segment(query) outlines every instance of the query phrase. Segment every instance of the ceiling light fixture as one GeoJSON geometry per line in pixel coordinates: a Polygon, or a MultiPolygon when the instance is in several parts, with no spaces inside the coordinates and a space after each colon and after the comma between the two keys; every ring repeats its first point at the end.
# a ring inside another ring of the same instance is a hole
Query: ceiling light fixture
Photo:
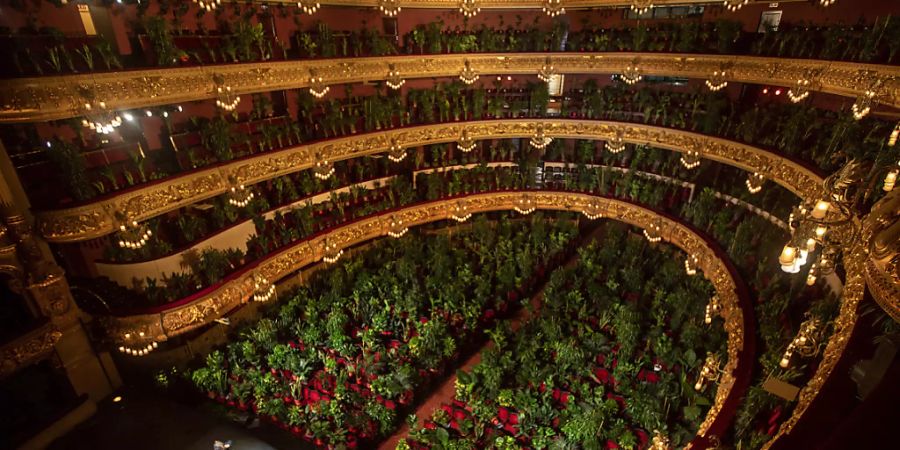
{"type": "Polygon", "coordinates": [[[468,18],[471,18],[478,14],[481,10],[481,8],[478,4],[478,0],[459,0],[459,12],[468,18]]]}
{"type": "Polygon", "coordinates": [[[330,86],[326,85],[323,77],[319,75],[314,69],[310,69],[310,84],[309,91],[315,98],[319,99],[325,96],[330,90],[330,86]]]}
{"type": "Polygon", "coordinates": [[[391,89],[395,90],[399,89],[405,84],[406,80],[402,78],[400,71],[397,69],[393,63],[390,63],[388,73],[386,79],[386,83],[391,89]]]}
{"type": "Polygon", "coordinates": [[[542,11],[551,17],[556,17],[566,12],[561,0],[544,0],[543,2],[542,11]]]}
{"type": "Polygon", "coordinates": [[[378,7],[381,12],[388,17],[396,17],[400,13],[402,9],[399,0],[378,0],[378,7]]]}
{"type": "Polygon", "coordinates": [[[459,79],[468,86],[472,84],[479,79],[479,74],[472,68],[470,63],[467,58],[464,62],[464,66],[461,70],[459,74],[459,79]]]}

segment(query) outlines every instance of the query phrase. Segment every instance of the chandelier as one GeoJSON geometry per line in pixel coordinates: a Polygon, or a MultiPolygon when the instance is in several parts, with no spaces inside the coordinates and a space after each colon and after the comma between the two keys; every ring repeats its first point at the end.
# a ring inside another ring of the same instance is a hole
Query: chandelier
{"type": "Polygon", "coordinates": [[[735,12],[741,9],[741,8],[749,3],[749,0],[724,0],[724,6],[731,12],[735,12]]]}
{"type": "Polygon", "coordinates": [[[468,59],[464,60],[464,66],[461,70],[459,74],[459,79],[468,86],[472,84],[479,79],[479,74],[472,68],[468,59]]]}
{"type": "Polygon", "coordinates": [[[791,359],[794,353],[806,358],[814,356],[818,353],[820,347],[818,343],[822,329],[819,319],[809,317],[802,323],[797,334],[785,351],[778,365],[783,368],[788,368],[791,362],[791,359]]]}
{"type": "Polygon", "coordinates": [[[647,226],[643,231],[644,236],[648,241],[652,243],[656,243],[662,240],[661,231],[661,226],[657,223],[652,223],[647,226]]]}
{"type": "Polygon", "coordinates": [[[616,131],[615,136],[611,139],[606,141],[604,147],[613,154],[617,154],[625,149],[624,132],[620,129],[616,131]]]}
{"type": "Polygon", "coordinates": [[[835,0],[819,0],[819,4],[824,7],[827,7],[834,4],[837,1],[835,0]]]}
{"type": "Polygon", "coordinates": [[[602,208],[600,201],[595,199],[591,199],[581,212],[590,220],[595,220],[603,217],[602,208]]]}
{"type": "Polygon", "coordinates": [[[860,120],[869,114],[870,111],[873,104],[873,100],[876,94],[874,90],[870,89],[866,89],[862,95],[857,96],[856,100],[851,107],[852,113],[855,120],[860,120]]]}
{"type": "Polygon", "coordinates": [[[233,184],[228,193],[228,203],[236,207],[241,208],[246,207],[253,199],[255,195],[251,190],[246,188],[244,184],[233,183],[233,184]]]}
{"type": "Polygon", "coordinates": [[[549,83],[556,74],[555,66],[554,68],[550,57],[547,57],[544,63],[538,72],[537,77],[542,81],[549,83]]]}
{"type": "Polygon", "coordinates": [[[796,85],[788,90],[787,95],[792,103],[798,103],[802,101],[810,95],[809,89],[811,82],[807,79],[798,79],[796,85]]]}
{"type": "Polygon", "coordinates": [[[527,194],[523,194],[522,196],[514,201],[514,208],[519,214],[526,215],[530,214],[536,210],[535,201],[527,194]]]}
{"type": "Polygon", "coordinates": [[[259,274],[254,275],[254,291],[253,300],[259,302],[266,302],[275,296],[276,290],[275,285],[269,282],[266,278],[259,274]]]}
{"type": "Polygon", "coordinates": [[[695,151],[688,150],[681,155],[680,160],[681,163],[686,169],[691,170],[699,166],[701,159],[699,152],[695,151]]]}
{"type": "Polygon", "coordinates": [[[718,381],[721,372],[720,367],[720,363],[718,355],[714,353],[708,353],[700,372],[698,380],[694,386],[695,390],[700,391],[706,386],[708,382],[714,382],[718,381]]]}
{"type": "Polygon", "coordinates": [[[467,129],[463,129],[460,138],[457,143],[457,148],[464,153],[468,153],[475,149],[476,145],[476,141],[470,137],[467,129]]]}
{"type": "Polygon", "coordinates": [[[386,79],[386,83],[391,89],[396,90],[400,89],[404,85],[406,80],[401,77],[400,71],[396,68],[394,64],[389,64],[389,70],[386,79]]]}
{"type": "Polygon", "coordinates": [[[720,70],[715,70],[709,78],[705,82],[710,91],[715,92],[727,87],[728,83],[726,79],[727,74],[725,68],[720,70]]]}
{"type": "Polygon", "coordinates": [[[542,150],[548,146],[552,142],[552,138],[545,135],[543,124],[537,124],[536,130],[534,134],[530,140],[530,145],[534,148],[538,150],[542,150]]]}
{"type": "Polygon", "coordinates": [[[544,0],[543,3],[542,9],[544,13],[551,17],[555,17],[562,14],[565,14],[565,9],[562,5],[562,0],[544,0]]]}
{"type": "Polygon", "coordinates": [[[392,137],[390,143],[388,154],[388,159],[395,163],[399,163],[406,158],[408,153],[404,147],[400,145],[396,139],[392,137]]]}
{"type": "Polygon", "coordinates": [[[654,430],[654,435],[652,439],[651,444],[648,450],[671,450],[672,448],[671,444],[669,439],[658,430],[654,430]]]}
{"type": "Polygon", "coordinates": [[[322,157],[317,157],[317,160],[313,169],[315,177],[320,180],[326,180],[332,176],[335,172],[335,168],[333,163],[322,157]]]}
{"type": "Polygon", "coordinates": [[[696,275],[697,271],[698,263],[699,263],[698,258],[694,255],[689,255],[685,260],[685,268],[687,275],[691,276],[696,275]]]}
{"type": "Polygon", "coordinates": [[[756,172],[749,175],[745,183],[749,192],[752,194],[755,194],[761,191],[765,180],[764,176],[756,172]]]}
{"type": "Polygon", "coordinates": [[[98,102],[86,102],[84,105],[84,117],[82,121],[83,126],[101,134],[109,134],[122,124],[122,119],[118,114],[107,109],[104,101],[98,102]]]}
{"type": "Polygon", "coordinates": [[[119,248],[126,248],[134,250],[142,248],[149,240],[154,235],[146,224],[140,224],[135,220],[130,221],[124,220],[124,215],[120,213],[117,215],[121,222],[118,233],[117,232],[119,248]]]}
{"type": "Polygon", "coordinates": [[[225,84],[223,79],[219,78],[216,82],[216,106],[221,109],[228,112],[234,111],[239,104],[241,99],[240,96],[235,94],[232,90],[231,86],[225,84]]]}
{"type": "Polygon", "coordinates": [[[395,17],[402,10],[399,0],[378,0],[378,7],[381,12],[388,17],[395,17]]]}
{"type": "Polygon", "coordinates": [[[452,209],[450,213],[450,218],[460,223],[464,222],[471,218],[472,214],[468,209],[467,204],[463,200],[459,200],[452,209]]]}
{"type": "Polygon", "coordinates": [[[410,229],[404,224],[402,220],[393,215],[390,216],[387,234],[391,237],[396,238],[400,238],[406,234],[410,229]]]}
{"type": "Polygon", "coordinates": [[[721,307],[719,299],[717,295],[711,297],[709,302],[705,308],[705,313],[704,324],[711,324],[714,316],[718,315],[720,311],[721,307]]]}
{"type": "MultiPolygon", "coordinates": [[[[124,346],[119,346],[117,351],[133,356],[145,356],[150,353],[154,350],[158,348],[158,342],[154,341],[144,347],[140,348],[135,348],[124,346]]],[[[143,336],[144,332],[141,332],[142,337],[143,336]]]]}
{"type": "Polygon", "coordinates": [[[219,4],[221,4],[221,0],[193,0],[193,2],[198,4],[200,8],[205,10],[208,12],[216,9],[219,4]]]}
{"type": "Polygon", "coordinates": [[[481,7],[478,4],[478,0],[459,0],[459,12],[468,18],[472,18],[481,11],[481,7]]]}
{"type": "Polygon", "coordinates": [[[638,61],[635,59],[632,63],[625,67],[620,77],[622,81],[628,85],[632,85],[642,80],[642,72],[638,65],[638,61]]]}
{"type": "Polygon", "coordinates": [[[320,7],[320,3],[316,1],[302,0],[297,2],[297,7],[301,9],[305,13],[311,15],[318,11],[320,7]]]}
{"type": "Polygon", "coordinates": [[[343,254],[345,250],[338,248],[337,244],[327,239],[323,241],[323,261],[329,264],[332,264],[338,261],[343,254]]]}
{"type": "Polygon", "coordinates": [[[633,0],[633,1],[630,7],[632,11],[633,11],[638,15],[642,15],[650,11],[654,7],[653,0],[633,0]]]}
{"type": "Polygon", "coordinates": [[[310,84],[309,91],[315,98],[319,99],[325,96],[330,90],[330,86],[326,85],[323,77],[319,75],[314,69],[310,69],[310,84]]]}

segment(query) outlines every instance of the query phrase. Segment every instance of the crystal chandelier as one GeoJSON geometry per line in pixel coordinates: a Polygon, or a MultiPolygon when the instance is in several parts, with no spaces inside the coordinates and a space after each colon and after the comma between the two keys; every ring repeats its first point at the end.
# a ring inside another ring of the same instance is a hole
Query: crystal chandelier
{"type": "Polygon", "coordinates": [[[468,153],[475,149],[476,145],[476,141],[470,137],[467,129],[463,129],[460,138],[457,143],[457,148],[464,153],[468,153]]]}
{"type": "Polygon", "coordinates": [[[698,380],[694,386],[695,390],[700,391],[706,386],[708,382],[714,382],[718,381],[720,373],[720,363],[718,355],[714,353],[708,353],[699,374],[698,380]]]}
{"type": "Polygon", "coordinates": [[[450,218],[460,223],[467,221],[473,214],[469,212],[467,204],[463,200],[459,200],[454,206],[450,212],[450,218]]]}
{"type": "Polygon", "coordinates": [[[117,234],[119,247],[134,250],[142,248],[149,240],[154,235],[146,224],[140,224],[135,220],[130,221],[124,220],[124,214],[117,214],[121,223],[117,234]]]}
{"type": "Polygon", "coordinates": [[[685,260],[685,270],[687,275],[691,276],[696,275],[697,271],[698,263],[699,263],[698,258],[694,255],[689,255],[685,260]]]}
{"type": "Polygon", "coordinates": [[[386,79],[386,83],[391,89],[395,90],[399,89],[405,84],[406,80],[402,78],[400,71],[396,68],[394,64],[389,64],[389,70],[386,79]]]}
{"type": "Polygon", "coordinates": [[[514,201],[514,208],[519,214],[526,215],[530,214],[536,210],[535,201],[527,194],[523,194],[522,196],[514,201]]]}
{"type": "Polygon", "coordinates": [[[672,448],[671,444],[669,439],[658,430],[654,430],[654,435],[652,439],[651,444],[648,450],[671,450],[672,448]]]}
{"type": "Polygon", "coordinates": [[[388,17],[395,17],[402,10],[399,0],[378,0],[378,7],[381,12],[388,17]]]}
{"type": "Polygon", "coordinates": [[[624,132],[620,129],[616,131],[615,136],[611,139],[606,141],[604,147],[613,154],[617,154],[625,149],[624,132]]]}
{"type": "Polygon", "coordinates": [[[323,261],[329,264],[332,264],[338,261],[343,254],[345,250],[339,248],[337,244],[330,240],[327,239],[323,241],[323,261]]]}
{"type": "Polygon", "coordinates": [[[400,238],[406,234],[410,229],[404,224],[402,220],[393,215],[389,219],[389,223],[387,233],[390,237],[396,238],[400,238]]]}
{"type": "Polygon", "coordinates": [[[719,314],[721,306],[718,296],[714,294],[711,298],[709,302],[705,308],[705,313],[704,324],[711,324],[714,317],[719,314]]]}
{"type": "Polygon", "coordinates": [[[716,92],[726,87],[727,87],[728,83],[726,78],[727,74],[725,68],[720,70],[715,70],[710,77],[710,78],[705,81],[706,86],[713,92],[716,92]]]}
{"type": "Polygon", "coordinates": [[[661,226],[657,223],[652,223],[647,226],[643,231],[644,236],[648,241],[652,243],[656,243],[662,240],[661,231],[661,226]]]}
{"type": "Polygon", "coordinates": [[[315,98],[319,99],[325,96],[330,90],[330,86],[326,85],[322,76],[318,75],[316,71],[310,68],[310,84],[309,91],[315,98]]]}
{"type": "Polygon", "coordinates": [[[796,353],[803,357],[808,358],[814,356],[818,353],[820,347],[818,343],[822,329],[819,319],[809,317],[802,323],[797,334],[785,351],[779,363],[780,368],[789,368],[793,354],[796,353]]]}
{"type": "Polygon", "coordinates": [[[635,59],[632,63],[625,67],[620,77],[622,81],[628,85],[632,85],[642,80],[642,72],[638,65],[638,61],[635,59]]]}
{"type": "Polygon", "coordinates": [[[478,14],[481,10],[481,8],[478,4],[478,0],[459,0],[459,12],[468,18],[471,18],[478,14]]]}
{"type": "Polygon", "coordinates": [[[595,220],[603,217],[603,212],[602,206],[599,200],[594,199],[590,200],[582,211],[585,217],[586,217],[590,220],[595,220]]]}
{"type": "Polygon", "coordinates": [[[254,292],[253,299],[257,302],[266,302],[275,296],[276,290],[275,285],[269,282],[266,278],[259,274],[254,275],[254,292]]]}
{"type": "Polygon", "coordinates": [[[302,0],[297,2],[297,7],[301,9],[303,13],[311,15],[318,11],[320,7],[320,3],[318,1],[302,0]]]}
{"type": "Polygon", "coordinates": [[[459,79],[468,86],[472,84],[479,79],[479,74],[472,68],[468,59],[464,60],[464,66],[461,70],[459,74],[459,79]]]}
{"type": "Polygon", "coordinates": [[[399,163],[406,158],[408,153],[404,147],[400,145],[396,139],[392,137],[390,140],[390,144],[388,152],[388,159],[395,163],[399,163]]]}
{"type": "Polygon", "coordinates": [[[193,3],[197,3],[201,9],[203,9],[208,12],[216,9],[219,4],[221,4],[221,0],[193,0],[193,3]]]}
{"type": "Polygon", "coordinates": [[[735,12],[741,9],[741,8],[749,3],[749,0],[724,0],[724,6],[731,12],[735,12]]]}
{"type": "Polygon", "coordinates": [[[320,180],[326,180],[332,176],[335,172],[335,168],[333,163],[322,157],[317,156],[317,160],[313,169],[315,177],[320,180]]]}
{"type": "Polygon", "coordinates": [[[562,0],[544,0],[543,3],[542,9],[544,13],[551,17],[555,17],[562,14],[565,14],[565,9],[562,5],[562,0]]]}
{"type": "Polygon", "coordinates": [[[115,128],[121,126],[122,120],[118,114],[107,109],[104,101],[98,102],[86,102],[84,105],[84,117],[82,121],[83,126],[101,134],[109,134],[113,132],[115,128]]]}
{"type": "Polygon", "coordinates": [[[699,166],[701,159],[699,152],[695,151],[688,150],[683,153],[680,158],[680,162],[686,169],[691,170],[699,166]]]}
{"type": "Polygon", "coordinates": [[[556,74],[555,66],[554,68],[550,57],[547,57],[544,63],[538,72],[537,77],[542,81],[549,83],[556,74]]]}
{"type": "Polygon", "coordinates": [[[245,207],[252,201],[255,196],[252,190],[246,188],[244,184],[233,183],[228,193],[228,203],[236,207],[241,208],[245,207]]]}
{"type": "Polygon", "coordinates": [[[747,176],[746,185],[748,190],[751,194],[755,194],[761,191],[765,180],[764,176],[755,172],[747,176]]]}
{"type": "Polygon", "coordinates": [[[653,0],[633,0],[630,7],[632,11],[633,11],[638,15],[642,15],[650,11],[654,7],[653,0]]]}
{"type": "Polygon", "coordinates": [[[787,95],[792,103],[798,103],[802,101],[807,98],[810,94],[809,88],[811,83],[809,79],[798,79],[796,85],[788,90],[787,95]]]}
{"type": "Polygon", "coordinates": [[[545,135],[543,124],[537,124],[536,130],[534,134],[530,140],[530,145],[534,148],[538,150],[542,150],[548,146],[552,142],[552,138],[545,135]]]}

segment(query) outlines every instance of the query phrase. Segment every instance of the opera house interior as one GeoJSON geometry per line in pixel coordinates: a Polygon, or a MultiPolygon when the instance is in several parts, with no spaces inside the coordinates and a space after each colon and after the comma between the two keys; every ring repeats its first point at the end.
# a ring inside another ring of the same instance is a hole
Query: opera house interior
{"type": "Polygon", "coordinates": [[[653,450],[834,450],[890,448],[900,419],[900,126],[900,0],[2,0],[0,12],[0,449],[653,450]]]}

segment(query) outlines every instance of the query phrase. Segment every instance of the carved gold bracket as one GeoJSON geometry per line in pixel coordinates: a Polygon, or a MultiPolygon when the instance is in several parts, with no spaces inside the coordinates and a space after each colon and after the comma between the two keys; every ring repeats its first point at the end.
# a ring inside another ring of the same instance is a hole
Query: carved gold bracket
{"type": "Polygon", "coordinates": [[[791,160],[753,146],[691,132],[647,125],[607,121],[564,119],[509,119],[426,125],[339,138],[262,154],[246,159],[172,178],[76,208],[43,212],[38,214],[41,234],[50,242],[77,242],[102,236],[114,232],[115,226],[114,213],[118,211],[139,222],[226,192],[229,178],[248,185],[313,167],[316,154],[332,162],[386,152],[395,144],[407,148],[422,145],[457,141],[464,130],[473,139],[526,138],[532,136],[539,125],[549,137],[610,140],[620,135],[624,142],[650,145],[674,151],[695,151],[702,157],[761,174],[806,199],[818,198],[824,180],[814,172],[791,160]]]}
{"type": "Polygon", "coordinates": [[[900,107],[900,67],[896,66],[783,58],[657,53],[556,52],[552,53],[501,53],[445,55],[410,55],[369,58],[341,58],[219,65],[185,68],[152,69],[93,74],[38,77],[9,80],[0,86],[0,123],[30,122],[62,119],[79,115],[83,91],[90,91],[110,109],[129,109],[213,98],[214,84],[210,73],[217,74],[240,95],[278,90],[309,87],[311,70],[315,70],[328,85],[383,80],[393,65],[407,79],[456,76],[467,59],[477,73],[498,75],[537,74],[550,56],[557,72],[564,74],[619,74],[638,57],[642,75],[663,75],[705,79],[716,70],[728,65],[727,81],[794,87],[798,81],[815,72],[814,88],[825,92],[854,97],[860,95],[875,78],[882,81],[876,102],[900,107]]]}

